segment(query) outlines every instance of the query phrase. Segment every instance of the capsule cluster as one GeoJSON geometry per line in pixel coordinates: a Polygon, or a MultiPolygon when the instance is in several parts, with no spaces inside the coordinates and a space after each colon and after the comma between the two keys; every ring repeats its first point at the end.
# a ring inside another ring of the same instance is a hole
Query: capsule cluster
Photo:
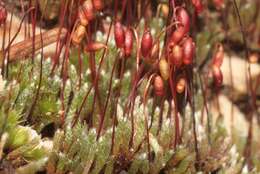
{"type": "Polygon", "coordinates": [[[213,56],[212,69],[212,73],[214,81],[214,85],[215,83],[216,87],[220,87],[222,85],[223,81],[223,76],[222,72],[220,68],[223,62],[224,56],[224,49],[222,45],[220,44],[218,44],[217,47],[217,49],[214,55],[213,56]]]}
{"type": "Polygon", "coordinates": [[[0,2],[0,26],[6,22],[7,15],[7,11],[5,7],[4,8],[4,4],[0,2]]]}
{"type": "Polygon", "coordinates": [[[77,11],[79,23],[77,23],[74,30],[72,34],[72,43],[75,45],[79,45],[82,41],[86,33],[86,28],[90,21],[91,22],[95,17],[95,12],[97,11],[101,11],[104,7],[104,5],[103,0],[85,0],[80,6],[78,9],[78,13],[77,11]]]}
{"type": "Polygon", "coordinates": [[[121,51],[125,57],[130,57],[133,47],[133,33],[131,29],[129,28],[124,28],[122,24],[118,21],[114,23],[114,35],[115,41],[117,48],[121,50],[121,51]]]}
{"type": "MultiPolygon", "coordinates": [[[[195,44],[192,39],[189,35],[190,27],[190,18],[186,10],[182,7],[176,7],[174,11],[175,11],[175,13],[176,21],[177,25],[175,29],[171,34],[166,45],[166,50],[165,57],[161,58],[159,62],[159,68],[160,74],[163,80],[168,80],[170,76],[170,70],[171,68],[175,68],[177,70],[181,70],[182,72],[183,67],[192,65],[195,51],[195,44]]],[[[180,94],[183,93],[187,85],[187,81],[185,77],[183,75],[179,75],[176,79],[175,86],[176,92],[180,94]]],[[[199,13],[202,9],[202,5],[200,1],[197,1],[193,0],[193,2],[196,6],[196,7],[199,13]]],[[[154,87],[156,88],[156,84],[154,87]]]]}

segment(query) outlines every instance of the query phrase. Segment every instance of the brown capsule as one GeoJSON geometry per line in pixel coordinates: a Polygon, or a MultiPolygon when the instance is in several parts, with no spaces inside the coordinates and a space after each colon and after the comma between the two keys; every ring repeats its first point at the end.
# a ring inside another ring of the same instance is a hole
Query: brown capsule
{"type": "Polygon", "coordinates": [[[0,4],[0,26],[6,22],[7,16],[7,11],[5,7],[0,4]]]}
{"type": "Polygon", "coordinates": [[[192,0],[192,3],[195,8],[197,14],[200,14],[203,10],[203,5],[201,1],[202,0],[192,0]]]}
{"type": "Polygon", "coordinates": [[[190,37],[186,39],[183,44],[183,62],[185,65],[189,65],[192,64],[193,60],[194,53],[195,49],[195,45],[192,39],[192,37],[191,39],[190,37]]]}
{"type": "Polygon", "coordinates": [[[178,79],[176,86],[176,92],[180,94],[183,93],[186,87],[186,82],[185,78],[182,77],[178,79]]]}
{"type": "Polygon", "coordinates": [[[124,46],[125,56],[128,57],[130,56],[132,51],[133,45],[133,35],[132,30],[128,29],[126,29],[125,36],[125,42],[124,46]]]}
{"type": "Polygon", "coordinates": [[[168,80],[170,72],[170,68],[168,63],[165,58],[161,58],[163,59],[160,59],[159,64],[159,70],[161,75],[164,80],[168,80]]]}
{"type": "Polygon", "coordinates": [[[116,44],[117,47],[120,48],[124,48],[125,40],[125,33],[123,27],[120,22],[116,22],[114,26],[114,36],[116,44]]]}
{"type": "Polygon", "coordinates": [[[80,26],[79,24],[74,32],[73,31],[72,37],[72,41],[74,45],[79,45],[82,41],[85,35],[86,31],[86,30],[85,26],[84,26],[80,24],[80,26]]]}
{"type": "Polygon", "coordinates": [[[161,8],[163,16],[166,18],[168,17],[169,12],[169,8],[168,4],[161,4],[161,8]]]}
{"type": "Polygon", "coordinates": [[[178,45],[174,45],[169,56],[170,56],[169,58],[172,64],[176,66],[181,66],[183,62],[183,49],[182,47],[178,45]]]}
{"type": "Polygon", "coordinates": [[[259,58],[259,55],[257,53],[253,53],[251,54],[250,54],[249,58],[249,62],[253,64],[258,62],[259,58]]]}
{"type": "Polygon", "coordinates": [[[146,58],[150,55],[153,44],[153,40],[152,35],[151,36],[150,30],[146,30],[143,35],[142,37],[141,46],[141,52],[143,57],[146,58]]]}
{"type": "Polygon", "coordinates": [[[181,41],[185,34],[185,30],[183,26],[180,26],[172,33],[170,41],[174,43],[175,44],[177,44],[181,41]]]}
{"type": "Polygon", "coordinates": [[[104,8],[104,4],[103,0],[92,0],[93,5],[95,10],[100,11],[104,8]]]}
{"type": "Polygon", "coordinates": [[[177,20],[184,26],[184,30],[185,34],[189,32],[190,28],[190,18],[187,12],[184,8],[180,7],[178,7],[176,12],[177,20]]]}
{"type": "Polygon", "coordinates": [[[219,44],[216,52],[213,58],[213,65],[218,66],[216,67],[220,67],[222,65],[224,58],[224,49],[222,45],[220,44],[219,44]]]}
{"type": "Polygon", "coordinates": [[[154,90],[156,95],[159,96],[163,96],[164,94],[164,83],[162,78],[158,75],[154,78],[154,90]]]}
{"type": "Polygon", "coordinates": [[[100,50],[106,48],[106,45],[104,43],[96,42],[90,42],[92,43],[88,43],[85,48],[85,51],[88,52],[95,52],[100,50]]]}
{"type": "Polygon", "coordinates": [[[216,87],[220,87],[222,85],[223,81],[223,75],[221,70],[218,66],[214,66],[213,64],[212,68],[212,72],[214,80],[214,85],[215,83],[216,87]]]}
{"type": "Polygon", "coordinates": [[[78,17],[81,25],[86,26],[88,25],[88,21],[85,15],[84,11],[82,7],[79,7],[78,12],[78,17]]]}
{"type": "Polygon", "coordinates": [[[94,8],[91,0],[85,0],[82,6],[83,10],[87,20],[89,21],[93,20],[95,16],[94,13],[94,8]]]}

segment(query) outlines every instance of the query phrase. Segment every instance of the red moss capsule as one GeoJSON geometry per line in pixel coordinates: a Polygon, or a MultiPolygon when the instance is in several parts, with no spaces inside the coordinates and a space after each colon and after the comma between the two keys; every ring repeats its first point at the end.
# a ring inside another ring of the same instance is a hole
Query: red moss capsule
{"type": "Polygon", "coordinates": [[[213,65],[218,66],[216,67],[220,67],[222,65],[224,57],[224,49],[222,45],[220,44],[219,44],[216,52],[213,58],[213,65]]]}
{"type": "Polygon", "coordinates": [[[86,30],[85,26],[84,26],[80,24],[80,26],[79,24],[74,32],[73,31],[72,38],[72,43],[75,45],[79,45],[83,39],[85,35],[86,31],[86,30]]]}
{"type": "Polygon", "coordinates": [[[123,27],[120,22],[116,22],[114,26],[114,36],[116,44],[117,47],[120,48],[124,48],[125,42],[125,33],[123,27]]]}
{"type": "Polygon", "coordinates": [[[4,8],[5,7],[0,4],[0,25],[4,24],[6,22],[7,14],[7,10],[4,8]]]}
{"type": "Polygon", "coordinates": [[[153,39],[151,34],[149,30],[145,31],[142,37],[141,46],[141,52],[143,57],[146,58],[150,55],[153,44],[153,39]]]}
{"type": "Polygon", "coordinates": [[[223,81],[223,75],[221,70],[218,66],[214,66],[213,64],[212,68],[212,72],[214,80],[214,85],[215,83],[216,87],[220,87],[222,85],[223,81]]]}
{"type": "Polygon", "coordinates": [[[172,64],[176,66],[180,66],[182,64],[183,60],[183,49],[182,47],[178,45],[174,45],[171,52],[169,56],[170,56],[169,58],[172,64]]]}
{"type": "Polygon", "coordinates": [[[164,83],[162,78],[158,75],[154,78],[154,90],[156,95],[159,96],[163,96],[164,94],[164,83]]]}
{"type": "Polygon", "coordinates": [[[195,49],[195,45],[192,39],[193,38],[188,37],[190,38],[185,39],[184,43],[183,44],[183,62],[185,65],[189,65],[192,64],[193,60],[194,53],[195,49]]]}
{"type": "Polygon", "coordinates": [[[185,34],[185,30],[183,26],[180,26],[172,33],[170,41],[174,43],[175,44],[179,43],[181,41],[185,34]]]}
{"type": "Polygon", "coordinates": [[[88,43],[85,48],[85,51],[88,52],[95,52],[100,50],[106,48],[106,45],[104,43],[96,42],[90,42],[92,43],[88,43]]]}
{"type": "Polygon", "coordinates": [[[202,0],[192,0],[192,3],[195,8],[196,12],[196,13],[200,14],[203,10],[203,5],[201,1],[202,0]]]}
{"type": "Polygon", "coordinates": [[[184,27],[184,31],[185,33],[189,32],[190,28],[190,18],[187,12],[184,8],[180,7],[178,7],[176,13],[177,19],[184,27]]]}
{"type": "Polygon", "coordinates": [[[185,78],[182,77],[178,79],[176,86],[176,92],[180,94],[183,93],[186,87],[186,82],[185,78]]]}
{"type": "Polygon", "coordinates": [[[83,10],[87,20],[89,21],[93,20],[95,16],[94,15],[94,10],[93,5],[91,0],[85,0],[82,6],[83,10]]]}
{"type": "Polygon", "coordinates": [[[92,0],[93,5],[95,10],[100,11],[104,8],[104,4],[103,0],[92,0]]]}
{"type": "Polygon", "coordinates": [[[131,30],[130,29],[126,29],[125,36],[125,45],[124,43],[125,56],[128,57],[130,56],[132,51],[133,45],[133,34],[131,30]]]}

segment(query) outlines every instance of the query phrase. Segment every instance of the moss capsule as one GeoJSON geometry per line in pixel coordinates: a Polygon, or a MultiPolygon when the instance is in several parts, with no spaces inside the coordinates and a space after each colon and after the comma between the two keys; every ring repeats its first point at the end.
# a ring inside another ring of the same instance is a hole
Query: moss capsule
{"type": "Polygon", "coordinates": [[[171,40],[169,40],[175,44],[177,44],[181,41],[185,34],[185,30],[183,26],[179,26],[172,34],[171,36],[171,40]]]}
{"type": "Polygon", "coordinates": [[[170,68],[168,62],[167,63],[166,59],[162,58],[161,60],[160,58],[159,65],[159,70],[161,75],[164,80],[168,80],[170,72],[170,68]]]}
{"type": "Polygon", "coordinates": [[[153,45],[153,39],[151,34],[149,30],[145,31],[142,37],[141,46],[141,52],[143,57],[146,58],[149,56],[153,45]]]}
{"type": "Polygon", "coordinates": [[[159,96],[163,96],[164,94],[164,83],[162,78],[160,77],[162,76],[157,75],[154,79],[154,90],[156,95],[159,96]]]}
{"type": "Polygon", "coordinates": [[[125,40],[125,33],[123,27],[120,22],[116,22],[114,26],[114,36],[116,44],[117,47],[120,48],[124,48],[125,40]]]}
{"type": "Polygon", "coordinates": [[[0,25],[4,24],[6,21],[7,15],[7,11],[4,6],[3,7],[0,3],[0,25]]]}
{"type": "Polygon", "coordinates": [[[186,82],[185,78],[182,77],[178,79],[176,86],[176,92],[180,94],[183,93],[186,87],[186,82]]]}
{"type": "Polygon", "coordinates": [[[72,41],[74,45],[79,45],[82,41],[85,35],[86,31],[86,30],[85,26],[84,26],[80,24],[80,26],[79,24],[74,32],[73,31],[72,37],[72,41]]]}
{"type": "Polygon", "coordinates": [[[125,56],[128,57],[130,56],[132,51],[133,45],[133,34],[131,30],[129,29],[127,29],[125,33],[125,45],[124,43],[125,56]]]}
{"type": "Polygon", "coordinates": [[[189,65],[192,64],[193,60],[194,53],[195,49],[195,45],[192,39],[193,38],[188,38],[184,41],[183,46],[183,62],[185,65],[189,65]]]}
{"type": "Polygon", "coordinates": [[[181,66],[183,62],[183,49],[182,47],[178,45],[174,45],[169,56],[170,56],[169,58],[172,64],[176,66],[181,66]]]}
{"type": "Polygon", "coordinates": [[[214,80],[214,85],[215,83],[216,87],[220,87],[222,85],[223,81],[223,75],[221,70],[218,66],[214,66],[213,64],[212,68],[212,72],[214,80]]]}

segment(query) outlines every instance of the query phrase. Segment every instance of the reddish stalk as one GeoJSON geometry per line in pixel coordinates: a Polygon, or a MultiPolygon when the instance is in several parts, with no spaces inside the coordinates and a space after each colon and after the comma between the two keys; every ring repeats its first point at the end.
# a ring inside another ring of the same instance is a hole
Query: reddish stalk
{"type": "MultiPolygon", "coordinates": [[[[7,59],[5,60],[7,60],[6,63],[6,68],[5,77],[8,78],[9,65],[10,53],[10,47],[6,48],[8,49],[7,59]]],[[[8,33],[9,31],[8,36],[8,45],[11,45],[11,40],[10,42],[11,36],[11,30],[12,26],[13,14],[13,10],[11,14],[10,26],[9,30],[8,33]]]]}
{"type": "Polygon", "coordinates": [[[164,106],[164,102],[165,98],[162,98],[160,104],[161,102],[160,109],[159,120],[157,132],[157,136],[158,136],[161,130],[163,121],[163,116],[164,106]]]}
{"type": "MultiPolygon", "coordinates": [[[[6,30],[6,21],[4,24],[4,28],[3,39],[2,37],[3,41],[2,48],[3,52],[0,53],[0,58],[2,55],[2,65],[1,66],[2,70],[1,73],[3,77],[5,73],[5,63],[4,65],[5,59],[5,50],[4,52],[5,44],[6,30]]],[[[1,65],[1,61],[0,63],[1,65]]]]}
{"type": "Polygon", "coordinates": [[[82,64],[81,51],[81,47],[78,47],[78,55],[79,69],[79,85],[78,85],[80,90],[81,87],[81,85],[82,77],[81,79],[82,73],[82,64]]]}
{"type": "Polygon", "coordinates": [[[176,90],[174,86],[175,82],[174,84],[173,77],[174,69],[175,68],[171,67],[170,74],[171,74],[169,80],[168,80],[169,82],[172,95],[174,103],[174,112],[175,128],[174,145],[174,149],[176,149],[176,146],[179,144],[180,140],[180,134],[179,121],[178,112],[177,103],[176,94],[176,90]]]}
{"type": "Polygon", "coordinates": [[[58,63],[59,65],[59,58],[61,51],[63,45],[60,43],[60,39],[61,31],[64,25],[65,14],[67,13],[67,4],[65,4],[64,0],[62,0],[61,5],[61,10],[59,19],[59,23],[60,29],[58,35],[57,41],[56,44],[56,51],[53,59],[54,61],[52,69],[52,73],[50,74],[53,74],[55,69],[57,65],[58,63]]]}
{"type": "Polygon", "coordinates": [[[150,142],[149,133],[150,135],[149,130],[149,122],[148,124],[149,120],[148,115],[146,109],[147,100],[147,96],[149,91],[150,85],[151,87],[151,82],[156,74],[152,74],[149,78],[146,86],[144,91],[143,102],[143,108],[145,124],[146,134],[147,144],[148,156],[148,160],[151,161],[151,157],[150,142]]]}
{"type": "Polygon", "coordinates": [[[97,137],[96,139],[98,140],[101,134],[101,132],[103,128],[104,121],[106,113],[106,112],[108,105],[111,94],[112,87],[113,77],[114,73],[116,69],[116,66],[118,62],[118,56],[117,56],[113,66],[110,79],[108,93],[107,98],[105,104],[105,108],[104,106],[103,112],[100,118],[99,129],[98,127],[97,137]]]}

